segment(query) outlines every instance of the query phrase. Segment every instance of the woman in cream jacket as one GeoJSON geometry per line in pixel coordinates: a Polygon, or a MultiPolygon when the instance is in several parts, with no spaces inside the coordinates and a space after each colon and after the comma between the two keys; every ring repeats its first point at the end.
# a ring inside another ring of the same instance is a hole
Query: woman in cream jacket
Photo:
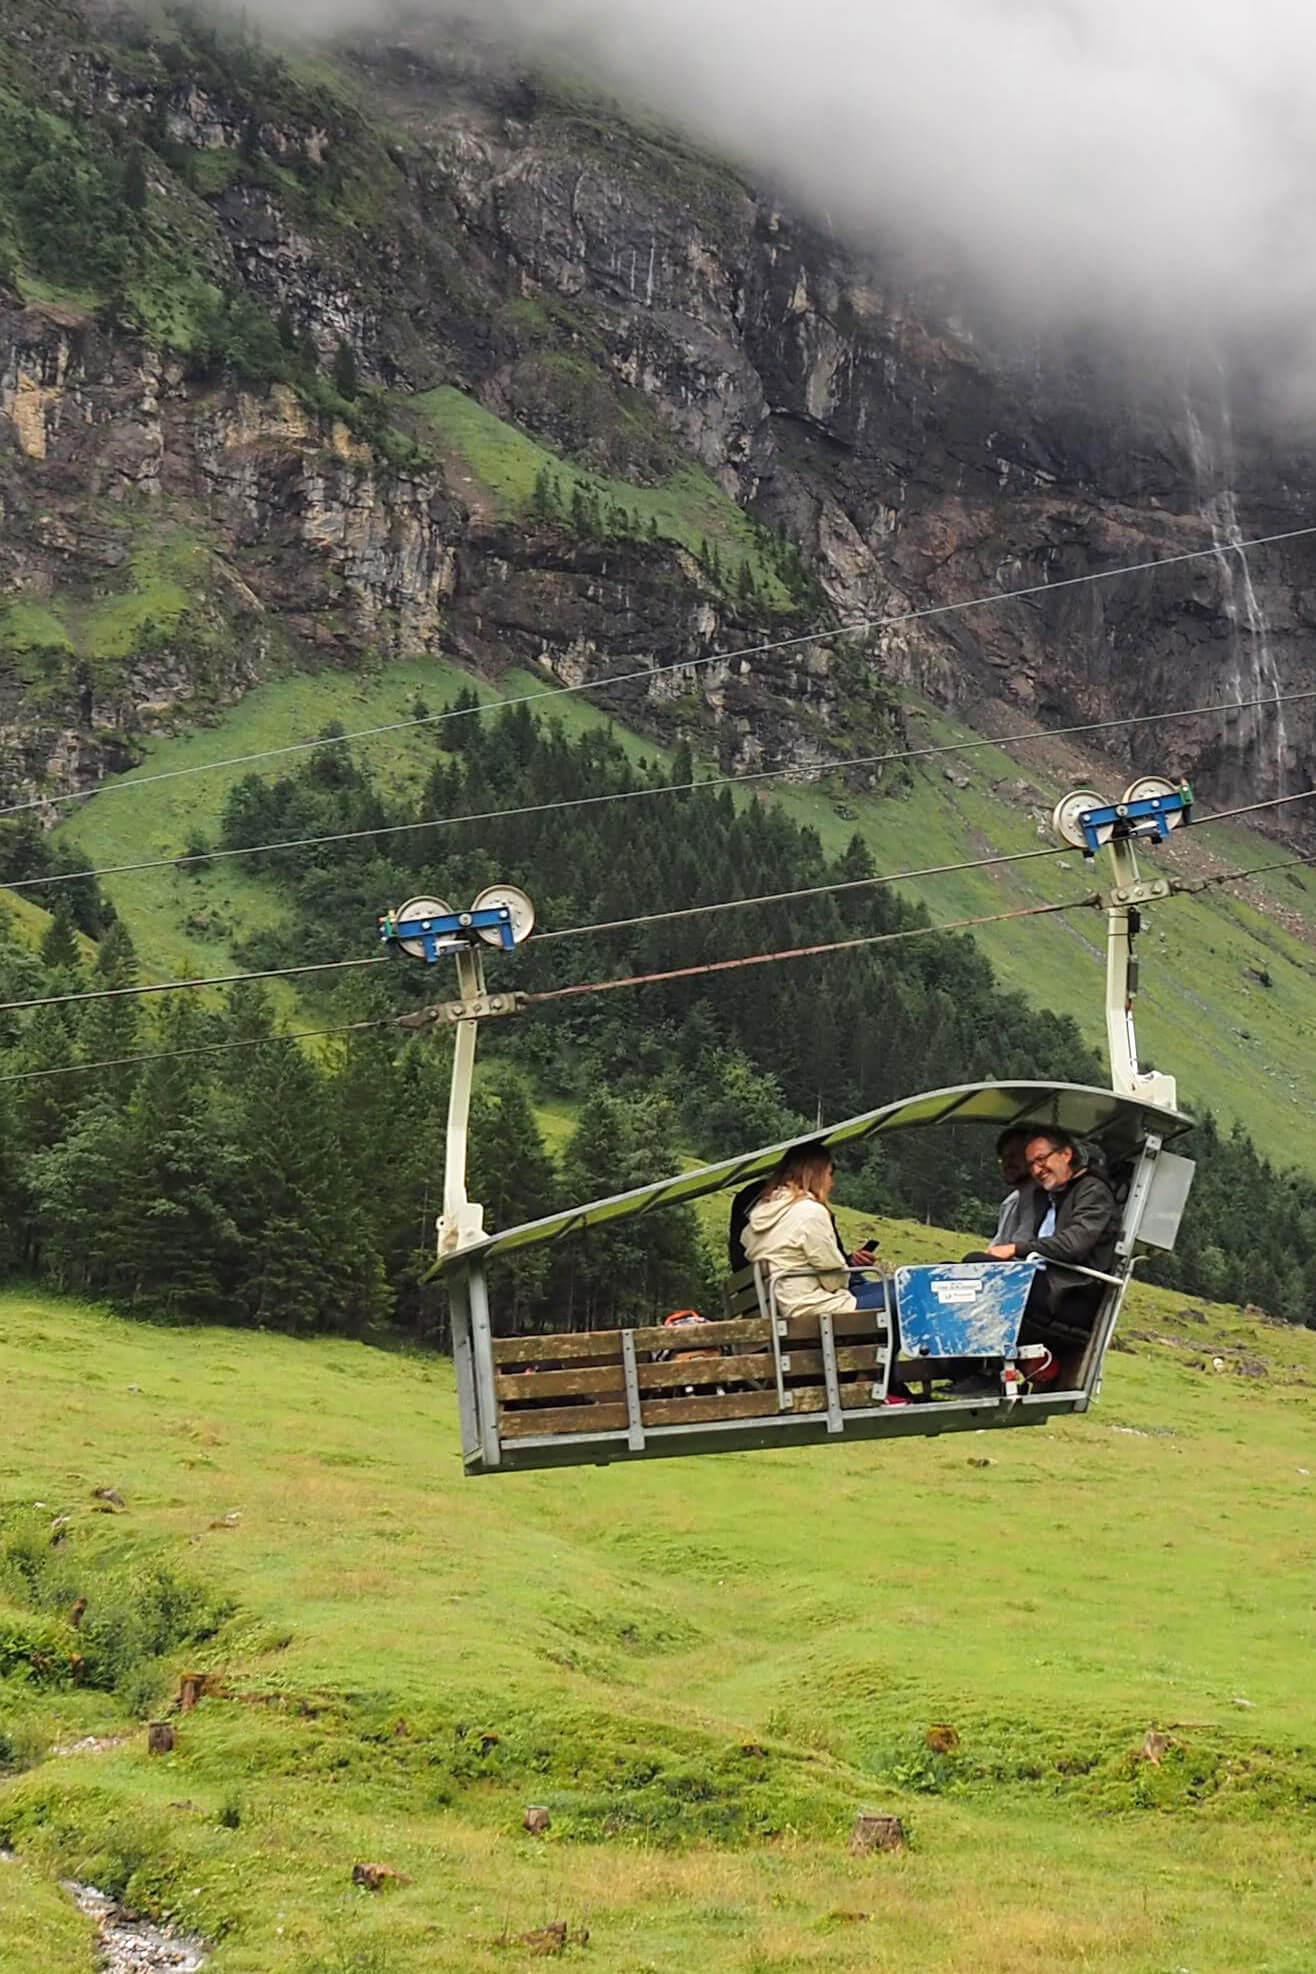
{"type": "MultiPolygon", "coordinates": [[[[886,1305],[883,1282],[864,1282],[855,1290],[850,1285],[850,1263],[841,1249],[827,1202],[834,1186],[835,1164],[826,1149],[815,1146],[794,1150],[783,1159],[749,1213],[743,1237],[744,1251],[750,1260],[763,1265],[777,1281],[776,1304],[782,1315],[825,1313],[833,1315],[886,1305]]],[[[858,1254],[856,1265],[866,1265],[858,1254]]]]}

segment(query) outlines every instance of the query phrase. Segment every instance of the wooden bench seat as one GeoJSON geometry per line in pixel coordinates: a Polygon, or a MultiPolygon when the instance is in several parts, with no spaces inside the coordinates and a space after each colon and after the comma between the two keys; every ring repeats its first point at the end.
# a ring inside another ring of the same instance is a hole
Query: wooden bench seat
{"type": "MultiPolygon", "coordinates": [[[[494,1384],[500,1435],[511,1439],[578,1432],[640,1431],[660,1426],[799,1414],[828,1409],[826,1358],[818,1316],[784,1318],[779,1333],[782,1384],[779,1392],[771,1319],[760,1312],[678,1329],[662,1326],[493,1340],[494,1384]]],[[[839,1404],[847,1410],[879,1402],[885,1386],[888,1335],[884,1311],[856,1310],[831,1319],[839,1404]]]]}

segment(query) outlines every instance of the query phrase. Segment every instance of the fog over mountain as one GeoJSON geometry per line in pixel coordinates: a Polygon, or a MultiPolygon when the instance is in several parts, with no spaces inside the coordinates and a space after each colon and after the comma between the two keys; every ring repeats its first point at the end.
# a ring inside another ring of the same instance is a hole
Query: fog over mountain
{"type": "MultiPolygon", "coordinates": [[[[1219,0],[731,0],[484,0],[478,26],[525,50],[563,53],[811,205],[844,232],[882,231],[983,283],[1026,321],[1075,318],[1188,338],[1276,338],[1289,372],[1316,371],[1316,202],[1316,12],[1303,0],[1256,0],[1247,11],[1219,0]]],[[[379,30],[385,14],[361,0],[246,0],[241,11],[277,32],[379,30]]],[[[412,0],[411,20],[458,21],[448,0],[412,0]]]]}

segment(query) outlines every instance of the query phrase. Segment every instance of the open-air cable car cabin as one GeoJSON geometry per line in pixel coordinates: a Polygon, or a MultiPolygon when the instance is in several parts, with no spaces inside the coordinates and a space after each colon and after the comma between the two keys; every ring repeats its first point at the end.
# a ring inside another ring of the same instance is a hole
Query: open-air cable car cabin
{"type": "Polygon", "coordinates": [[[1116,882],[1108,894],[1106,1019],[1112,1088],[1041,1082],[974,1083],[916,1095],[783,1144],[770,1145],[513,1228],[485,1233],[481,1208],[465,1196],[466,1142],[478,1020],[520,1012],[526,996],[486,990],[483,950],[510,954],[534,932],[534,905],[516,886],[492,887],[465,913],[426,897],[380,918],[381,939],[427,964],[456,959],[460,998],[429,1009],[429,1021],[456,1029],[438,1266],[450,1294],[464,1464],[472,1476],[538,1467],[1038,1424],[1092,1404],[1131,1275],[1141,1254],[1174,1247],[1194,1168],[1175,1147],[1192,1125],[1178,1110],[1174,1078],[1139,1065],[1133,1016],[1140,907],[1173,892],[1171,879],[1142,879],[1134,844],[1160,844],[1187,819],[1189,797],[1159,777],[1142,777],[1113,805],[1088,789],[1072,791],[1055,808],[1055,832],[1090,861],[1108,851],[1116,882]],[[771,1175],[788,1152],[808,1146],[830,1155],[897,1131],[980,1128],[986,1155],[1003,1131],[1051,1132],[1093,1149],[1105,1169],[1118,1212],[1109,1267],[1066,1266],[1088,1288],[1080,1317],[1052,1316],[1045,1346],[1024,1339],[1025,1317],[1044,1254],[901,1267],[886,1281],[879,1306],[799,1309],[785,1289],[793,1275],[759,1261],[728,1276],[716,1317],[612,1329],[516,1337],[499,1329],[498,1266],[532,1250],[647,1217],[719,1191],[734,1195],[771,1175]]]}

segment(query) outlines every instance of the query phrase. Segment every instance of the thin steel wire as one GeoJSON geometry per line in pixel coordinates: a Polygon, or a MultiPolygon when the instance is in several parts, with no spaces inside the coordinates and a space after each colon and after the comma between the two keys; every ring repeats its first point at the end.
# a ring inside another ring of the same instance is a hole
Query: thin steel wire
{"type": "Polygon", "coordinates": [[[395,1026],[390,1017],[310,1030],[280,1032],[267,1036],[130,1055],[96,1061],[0,1075],[0,1083],[38,1080],[53,1076],[88,1074],[126,1066],[147,1065],[158,1062],[267,1046],[273,1043],[297,1042],[386,1027],[395,1026]]]}
{"type": "MultiPolygon", "coordinates": [[[[1083,898],[875,935],[600,982],[577,984],[527,995],[527,1004],[541,1004],[629,987],[662,983],[784,961],[969,929],[982,925],[1101,908],[1102,894],[1095,893],[1083,898]]],[[[224,1043],[0,1075],[0,1083],[37,1080],[59,1075],[81,1074],[133,1064],[145,1064],[188,1056],[263,1046],[270,1041],[298,1041],[399,1025],[396,1018],[385,1017],[317,1029],[224,1043]]],[[[1178,881],[1172,897],[1191,895],[1215,886],[1244,881],[1256,876],[1316,863],[1316,853],[1215,875],[1200,880],[1178,881]]],[[[49,1003],[10,1004],[0,1011],[49,1003]]],[[[179,987],[220,983],[189,982],[167,984],[179,987]]],[[[379,964],[372,960],[346,964],[379,964]]],[[[253,975],[232,978],[270,977],[253,975]]]]}
{"type": "MultiPolygon", "coordinates": [[[[1169,719],[1240,710],[1240,703],[1231,701],[1068,728],[1060,728],[832,762],[808,769],[774,769],[677,784],[638,788],[486,811],[240,846],[45,875],[9,882],[3,888],[19,893],[105,877],[208,865],[217,861],[390,837],[468,824],[515,819],[669,795],[705,791],[782,779],[826,774],[843,769],[1002,746],[1169,719]]],[[[1198,825],[1310,798],[1316,790],[1307,790],[1200,818],[1198,825]]],[[[1316,697],[1316,691],[1245,702],[1241,706],[1265,706],[1316,697]]]]}
{"type": "Polygon", "coordinates": [[[7,1013],[41,1008],[137,998],[169,992],[203,989],[298,976],[307,974],[389,964],[389,955],[379,955],[216,976],[107,989],[82,991],[0,1004],[0,1012],[7,1013]]]}
{"type": "MultiPolygon", "coordinates": [[[[564,929],[536,935],[532,943],[580,936],[816,896],[1038,859],[1063,857],[1070,845],[1049,849],[1018,852],[854,880],[743,899],[715,901],[699,906],[564,929]]],[[[0,1013],[183,990],[199,989],[388,963],[388,954],[109,990],[97,990],[0,1004],[0,1013]]],[[[1193,828],[1301,800],[1316,798],[1316,789],[1211,814],[1194,821],[1193,828]]],[[[957,929],[963,924],[997,922],[998,914],[977,920],[958,922],[947,928],[932,927],[924,930],[957,929]]],[[[885,940],[903,935],[885,934],[874,937],[885,940]]]]}
{"type": "Polygon", "coordinates": [[[706,976],[746,968],[932,936],[1010,920],[1032,918],[1097,907],[1103,902],[1100,894],[1095,893],[1081,899],[1014,909],[1006,912],[982,915],[938,924],[823,943],[598,982],[580,984],[528,994],[529,1004],[540,1004],[590,994],[706,976]]]}

